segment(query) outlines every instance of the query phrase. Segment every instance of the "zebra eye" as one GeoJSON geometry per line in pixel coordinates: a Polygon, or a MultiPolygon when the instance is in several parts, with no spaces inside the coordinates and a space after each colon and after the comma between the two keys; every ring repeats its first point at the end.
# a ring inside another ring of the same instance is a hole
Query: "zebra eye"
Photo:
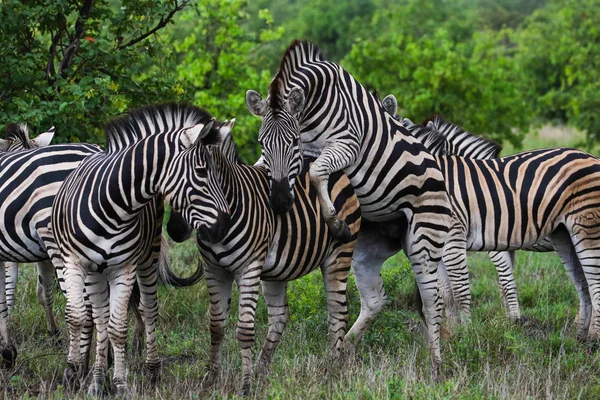
{"type": "Polygon", "coordinates": [[[195,170],[197,176],[201,178],[207,178],[208,174],[207,169],[204,167],[196,167],[195,170]]]}

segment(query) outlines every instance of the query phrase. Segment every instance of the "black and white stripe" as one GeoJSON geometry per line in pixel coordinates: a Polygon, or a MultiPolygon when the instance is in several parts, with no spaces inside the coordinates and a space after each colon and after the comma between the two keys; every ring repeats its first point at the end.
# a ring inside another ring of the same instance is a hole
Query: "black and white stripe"
{"type": "MultiPolygon", "coordinates": [[[[332,237],[321,215],[316,189],[310,185],[307,172],[308,166],[297,177],[294,200],[289,213],[276,215],[269,205],[269,180],[265,168],[241,164],[230,130],[233,124],[229,123],[213,129],[214,141],[221,144],[211,149],[219,181],[228,201],[232,220],[231,228],[220,243],[210,243],[198,237],[198,246],[206,265],[206,275],[210,299],[211,354],[208,367],[208,380],[213,380],[220,366],[223,336],[231,298],[232,285],[235,280],[239,291],[239,320],[237,324],[237,337],[241,347],[243,363],[242,390],[245,394],[249,390],[252,362],[252,347],[255,340],[254,322],[260,282],[268,306],[269,326],[266,342],[258,359],[258,368],[264,371],[268,367],[289,318],[286,290],[287,282],[302,277],[320,266],[324,278],[329,315],[329,330],[332,341],[332,359],[337,359],[340,354],[348,316],[346,288],[354,246],[360,224],[360,205],[347,177],[338,172],[330,179],[328,189],[339,216],[349,224],[351,239],[346,243],[341,243],[332,237]]],[[[177,224],[177,215],[173,213],[167,227],[170,234],[183,240],[181,224],[177,224]]]]}
{"type": "MultiPolygon", "coordinates": [[[[470,293],[465,251],[488,251],[497,268],[510,318],[516,319],[521,317],[513,274],[514,251],[518,249],[534,251],[556,251],[576,287],[580,300],[577,337],[581,340],[598,340],[600,321],[600,252],[600,233],[597,222],[600,215],[600,183],[600,159],[576,149],[558,148],[529,151],[497,159],[483,160],[447,155],[436,156],[444,174],[453,206],[453,225],[445,247],[443,260],[451,282],[453,295],[464,318],[470,319],[470,293]]],[[[469,134],[444,121],[448,132],[460,132],[463,139],[469,134]]],[[[465,148],[471,151],[476,148],[477,137],[473,135],[465,148]]],[[[457,136],[451,140],[457,143],[461,140],[457,136]]]]}
{"type": "MultiPolygon", "coordinates": [[[[58,189],[64,180],[79,164],[85,158],[101,150],[96,146],[84,144],[65,144],[0,154],[0,259],[5,261],[20,262],[38,262],[38,298],[43,301],[49,319],[52,318],[50,329],[56,331],[52,310],[52,284],[55,274],[49,253],[55,247],[50,227],[51,206],[58,189]]],[[[0,279],[0,347],[4,360],[4,365],[8,367],[13,363],[16,356],[16,350],[10,342],[8,334],[8,307],[6,299],[5,280],[0,279]]]]}
{"type": "Polygon", "coordinates": [[[156,295],[156,265],[159,259],[164,199],[210,242],[220,240],[229,227],[228,205],[214,175],[214,168],[209,155],[199,138],[206,134],[213,122],[212,117],[202,109],[183,104],[146,106],[110,123],[106,127],[107,151],[94,154],[83,161],[62,185],[54,201],[52,215],[53,234],[60,251],[60,259],[56,265],[62,264],[67,297],[66,313],[70,336],[67,379],[84,374],[83,361],[78,347],[85,318],[84,285],[93,307],[94,321],[97,331],[97,344],[93,378],[88,393],[101,395],[107,368],[108,340],[113,347],[114,359],[113,381],[119,393],[127,392],[124,357],[124,348],[127,335],[127,304],[136,279],[140,287],[140,311],[146,327],[146,366],[156,379],[160,363],[156,347],[155,325],[158,314],[156,295]]]}
{"type": "Polygon", "coordinates": [[[363,218],[375,224],[369,229],[370,235],[359,239],[353,263],[361,296],[361,315],[346,337],[357,339],[386,300],[379,272],[382,264],[381,256],[403,248],[411,262],[422,295],[434,376],[438,376],[441,363],[439,343],[439,329],[442,307],[437,284],[437,268],[450,224],[451,208],[440,168],[431,153],[382,107],[381,103],[348,73],[336,64],[325,60],[316,46],[307,42],[294,41],[285,52],[278,71],[270,86],[267,102],[255,91],[247,91],[246,100],[250,112],[263,117],[259,138],[263,151],[263,158],[271,176],[285,179],[284,184],[272,187],[271,198],[278,211],[283,211],[293,194],[291,185],[303,154],[319,155],[309,170],[311,183],[317,188],[323,214],[334,235],[343,238],[348,235],[344,223],[336,218],[335,210],[327,193],[328,179],[332,172],[343,170],[349,177],[359,199],[363,218]],[[371,249],[386,245],[376,255],[371,249]],[[276,201],[278,197],[287,201],[276,201]]]}

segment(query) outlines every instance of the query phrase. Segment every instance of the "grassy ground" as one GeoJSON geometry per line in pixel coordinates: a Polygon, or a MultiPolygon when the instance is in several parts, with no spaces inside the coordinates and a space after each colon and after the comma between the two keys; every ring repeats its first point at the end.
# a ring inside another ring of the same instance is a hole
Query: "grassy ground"
{"type": "MultiPolygon", "coordinates": [[[[429,357],[414,304],[412,274],[405,258],[400,254],[389,260],[382,272],[390,302],[371,327],[358,347],[355,357],[325,377],[329,346],[326,321],[326,304],[320,274],[316,273],[289,285],[289,300],[292,317],[276,355],[269,376],[255,382],[250,397],[279,399],[300,398],[364,399],[379,398],[399,399],[410,398],[468,399],[487,398],[600,398],[600,354],[576,341],[574,320],[577,309],[577,295],[556,255],[519,252],[517,258],[516,279],[525,323],[515,326],[506,318],[493,266],[484,253],[472,254],[469,259],[473,297],[473,320],[471,324],[443,334],[444,380],[434,384],[429,378],[429,357]]],[[[164,398],[230,398],[239,390],[238,380],[241,376],[241,358],[234,334],[237,309],[235,296],[225,338],[223,370],[216,386],[204,391],[200,386],[204,364],[208,358],[209,336],[207,318],[208,298],[205,283],[181,290],[160,288],[159,350],[163,358],[162,381],[153,389],[143,379],[142,358],[133,356],[128,358],[133,397],[164,398]]],[[[12,333],[21,354],[13,371],[0,371],[0,394],[6,398],[25,397],[63,398],[66,394],[59,382],[66,362],[64,341],[58,345],[45,334],[45,316],[35,297],[35,271],[32,267],[22,269],[16,307],[11,318],[12,333]]],[[[181,272],[196,264],[197,253],[191,242],[175,247],[171,256],[174,267],[181,272]]],[[[257,350],[264,341],[266,330],[266,307],[261,298],[257,315],[257,350]]],[[[359,310],[359,297],[352,280],[349,287],[350,320],[354,322],[359,310]]],[[[62,311],[65,303],[61,295],[57,295],[57,307],[64,340],[67,336],[62,311]]],[[[558,135],[559,142],[551,145],[564,145],[571,141],[558,135]]],[[[528,139],[527,148],[542,147],[532,144],[537,138],[528,139]]]]}

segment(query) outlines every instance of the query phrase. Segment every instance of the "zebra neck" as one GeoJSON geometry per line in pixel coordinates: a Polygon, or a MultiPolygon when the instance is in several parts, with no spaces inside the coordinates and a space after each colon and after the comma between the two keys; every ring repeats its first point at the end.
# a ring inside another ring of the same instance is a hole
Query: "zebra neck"
{"type": "Polygon", "coordinates": [[[112,173],[106,183],[111,202],[119,214],[125,219],[131,219],[131,215],[140,210],[155,198],[161,194],[161,184],[167,174],[167,167],[170,163],[169,152],[166,151],[164,143],[159,142],[153,137],[142,141],[124,151],[115,164],[112,173]]]}
{"type": "Polygon", "coordinates": [[[221,186],[231,212],[234,213],[234,210],[238,208],[243,195],[247,188],[247,176],[244,166],[234,161],[219,149],[215,149],[212,153],[213,159],[217,172],[219,185],[221,186]]]}

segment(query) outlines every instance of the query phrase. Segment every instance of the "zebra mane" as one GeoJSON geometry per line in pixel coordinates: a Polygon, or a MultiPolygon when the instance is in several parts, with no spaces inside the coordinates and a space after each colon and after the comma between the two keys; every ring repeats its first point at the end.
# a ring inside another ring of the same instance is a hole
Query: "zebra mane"
{"type": "Polygon", "coordinates": [[[132,111],[125,115],[108,122],[105,128],[105,134],[108,154],[122,150],[147,137],[163,132],[167,132],[195,126],[200,123],[208,123],[213,117],[206,111],[187,103],[166,103],[146,106],[132,111]]]}
{"type": "Polygon", "coordinates": [[[411,135],[415,137],[434,155],[447,155],[447,140],[437,129],[433,129],[429,126],[419,125],[404,117],[399,123],[408,130],[411,135]]]}
{"type": "Polygon", "coordinates": [[[217,148],[226,160],[235,164],[241,164],[242,160],[239,154],[238,148],[231,132],[231,127],[233,126],[235,119],[230,124],[228,121],[220,122],[216,122],[211,129],[208,135],[202,139],[202,143],[210,147],[217,148]],[[226,128],[223,131],[222,128],[226,128]],[[227,127],[229,123],[229,127],[227,127]]]}
{"type": "Polygon", "coordinates": [[[27,124],[18,124],[10,123],[5,126],[6,139],[22,142],[25,145],[27,145],[29,141],[29,133],[27,124]]]}
{"type": "Polygon", "coordinates": [[[432,128],[441,134],[448,144],[448,154],[464,156],[477,159],[484,159],[497,158],[502,149],[502,145],[471,133],[465,130],[457,125],[447,121],[439,116],[434,116],[424,121],[422,125],[432,128]]]}
{"type": "Polygon", "coordinates": [[[279,68],[272,81],[269,87],[269,105],[274,109],[279,109],[283,107],[283,103],[285,92],[289,77],[294,70],[303,65],[314,62],[323,61],[324,57],[318,47],[311,42],[294,39],[285,51],[280,62],[279,68]]]}

